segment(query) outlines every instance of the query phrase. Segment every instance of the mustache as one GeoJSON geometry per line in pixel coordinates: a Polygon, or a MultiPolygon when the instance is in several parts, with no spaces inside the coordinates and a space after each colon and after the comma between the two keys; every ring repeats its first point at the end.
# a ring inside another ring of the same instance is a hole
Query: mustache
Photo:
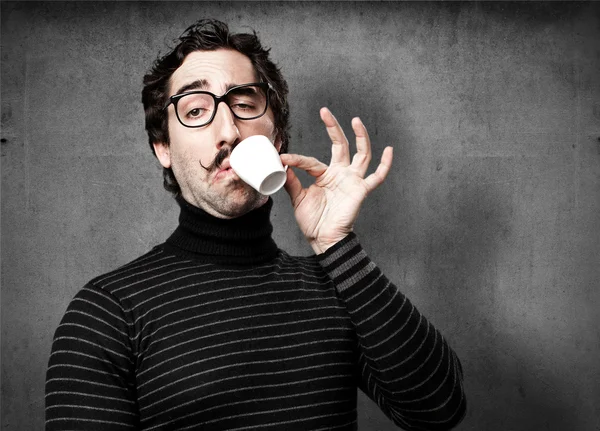
{"type": "Polygon", "coordinates": [[[232,150],[228,145],[220,150],[216,155],[212,162],[207,166],[203,165],[201,159],[199,162],[202,168],[211,173],[221,168],[221,166],[224,161],[231,153],[232,150]]]}

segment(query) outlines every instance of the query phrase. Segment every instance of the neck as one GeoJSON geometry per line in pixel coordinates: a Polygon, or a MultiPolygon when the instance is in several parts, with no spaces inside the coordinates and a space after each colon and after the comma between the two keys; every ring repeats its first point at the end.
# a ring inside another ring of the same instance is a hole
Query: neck
{"type": "Polygon", "coordinates": [[[181,253],[189,257],[208,262],[227,264],[251,264],[269,261],[277,255],[278,249],[271,236],[273,228],[270,222],[270,213],[273,203],[271,198],[262,206],[240,217],[232,219],[220,219],[209,214],[205,211],[190,204],[181,197],[177,197],[177,201],[180,206],[179,226],[167,241],[166,245],[176,252],[181,253]]]}

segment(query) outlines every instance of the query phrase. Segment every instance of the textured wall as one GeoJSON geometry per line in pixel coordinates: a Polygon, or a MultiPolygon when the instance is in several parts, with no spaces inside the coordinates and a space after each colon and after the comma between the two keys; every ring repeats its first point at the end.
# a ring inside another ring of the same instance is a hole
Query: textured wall
{"type": "MultiPolygon", "coordinates": [[[[600,430],[600,312],[600,49],[600,3],[500,3],[157,3],[2,3],[2,238],[2,430],[30,430],[42,428],[44,379],[52,335],[71,297],[91,277],[125,263],[165,239],[177,222],[177,206],[162,189],[160,171],[147,146],[140,100],[141,78],[153,60],[195,18],[214,17],[228,21],[236,31],[251,26],[257,30],[290,81],[293,150],[328,160],[329,144],[317,115],[319,106],[329,106],[348,129],[351,116],[360,115],[370,131],[377,158],[386,144],[395,146],[395,165],[386,183],[368,198],[356,230],[371,256],[445,334],[463,361],[470,410],[459,430],[600,430]]],[[[309,252],[294,224],[285,192],[275,196],[274,221],[279,245],[293,253],[309,252]]],[[[387,430],[393,428],[368,399],[360,398],[360,430],[387,430]]]]}

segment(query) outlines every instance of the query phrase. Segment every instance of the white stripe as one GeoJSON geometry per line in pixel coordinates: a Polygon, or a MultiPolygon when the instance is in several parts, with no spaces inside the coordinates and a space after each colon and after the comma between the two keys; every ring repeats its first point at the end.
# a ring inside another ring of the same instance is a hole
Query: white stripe
{"type": "Polygon", "coordinates": [[[216,381],[211,381],[191,387],[174,394],[172,394],[153,403],[140,408],[140,410],[144,410],[150,408],[159,403],[163,402],[187,392],[193,391],[205,386],[212,385],[216,385],[226,381],[238,379],[244,379],[248,377],[253,377],[269,375],[268,376],[283,374],[290,374],[295,372],[311,370],[312,369],[318,369],[333,366],[352,365],[352,362],[337,362],[339,363],[322,364],[299,368],[267,373],[254,373],[227,377],[216,381]]]}
{"type": "Polygon", "coordinates": [[[105,338],[113,341],[119,344],[131,352],[131,346],[127,345],[121,341],[114,338],[113,337],[99,331],[90,327],[85,326],[77,323],[69,322],[64,322],[59,325],[59,328],[62,328],[66,326],[78,327],[104,337],[105,338]]]}
{"type": "MultiPolygon", "coordinates": [[[[237,388],[229,390],[213,393],[200,398],[191,400],[165,410],[162,410],[155,414],[144,418],[144,421],[149,420],[161,414],[167,413],[172,410],[183,407],[190,404],[200,402],[210,398],[231,393],[237,393],[249,390],[254,391],[260,389],[279,387],[285,387],[317,381],[342,377],[348,379],[352,377],[352,374],[339,374],[337,375],[333,375],[301,380],[275,384],[254,386],[249,386],[242,388],[237,388]]],[[[195,414],[195,412],[190,414],[191,415],[195,414]]],[[[184,417],[177,417],[180,419],[184,417]]]]}
{"type": "MultiPolygon", "coordinates": [[[[147,339],[155,336],[158,332],[163,331],[171,326],[177,325],[185,322],[223,313],[228,313],[234,310],[248,310],[253,308],[281,304],[291,304],[303,302],[320,301],[324,302],[328,300],[337,302],[337,298],[333,297],[320,297],[312,298],[296,298],[291,300],[273,301],[264,302],[256,304],[247,304],[242,306],[227,308],[223,308],[213,311],[201,314],[186,313],[192,315],[160,326],[155,331],[145,335],[141,340],[142,344],[147,339]]],[[[238,302],[241,300],[254,297],[265,296],[271,297],[280,293],[288,293],[288,291],[273,291],[269,292],[262,292],[217,300],[198,304],[174,310],[146,323],[140,332],[140,334],[144,332],[145,328],[149,325],[155,324],[167,316],[189,310],[195,308],[210,308],[211,305],[230,301],[238,302]]],[[[254,317],[273,316],[281,314],[285,314],[309,311],[305,309],[300,309],[281,312],[264,313],[248,317],[254,317]]],[[[341,310],[345,308],[339,306],[334,308],[341,310]]],[[[188,299],[188,297],[179,300],[188,299]]],[[[330,306],[324,308],[330,308],[330,306]]],[[[315,310],[314,308],[309,310],[315,310]]],[[[301,289],[295,290],[300,291],[301,289]]]]}
{"type": "MultiPolygon", "coordinates": [[[[160,253],[155,255],[149,256],[138,261],[131,262],[95,280],[95,284],[108,286],[130,276],[128,274],[123,278],[119,278],[107,282],[106,280],[126,274],[130,273],[133,271],[137,272],[140,269],[150,265],[154,266],[158,263],[169,259],[173,260],[174,256],[166,255],[157,259],[160,253]]],[[[182,261],[174,261],[174,263],[180,262],[182,261]]],[[[188,260],[183,262],[189,262],[188,260]]]]}
{"type": "Polygon", "coordinates": [[[337,250],[330,252],[330,255],[322,259],[321,264],[325,266],[330,266],[334,262],[343,256],[350,251],[357,245],[360,244],[356,236],[348,242],[342,246],[337,250]]]}
{"type": "MultiPolygon", "coordinates": [[[[409,373],[403,376],[402,379],[408,378],[413,374],[419,371],[431,358],[436,350],[436,347],[439,333],[434,329],[434,341],[430,351],[426,358],[420,363],[418,367],[413,370],[409,373]]],[[[420,345],[419,349],[414,352],[397,365],[400,366],[412,359],[412,357],[416,354],[418,350],[422,347],[420,345]]],[[[397,391],[400,392],[405,392],[411,390],[415,388],[409,388],[403,391],[397,391]]],[[[442,358],[443,356],[443,349],[442,351],[442,358]]],[[[423,346],[426,343],[422,343],[423,346]]],[[[442,350],[444,347],[442,344],[442,350]]],[[[396,380],[390,381],[395,382],[396,380]]]]}
{"type": "MultiPolygon", "coordinates": [[[[408,429],[418,431],[430,431],[430,428],[425,428],[415,425],[415,420],[410,421],[403,417],[401,413],[395,412],[390,406],[389,412],[391,419],[401,427],[401,429],[408,429]]],[[[380,408],[385,408],[380,405],[380,408]]]]}
{"type": "MultiPolygon", "coordinates": [[[[187,340],[153,353],[150,357],[154,355],[191,341],[195,341],[206,338],[214,337],[219,335],[233,333],[233,332],[276,327],[278,326],[295,325],[298,323],[317,322],[316,321],[332,319],[337,320],[350,320],[349,316],[343,315],[341,316],[329,316],[306,319],[276,323],[265,325],[261,325],[242,328],[237,328],[207,335],[191,340],[187,340]]],[[[251,320],[262,317],[274,315],[272,313],[261,313],[259,314],[239,317],[207,323],[199,326],[190,327],[176,333],[171,334],[162,338],[152,340],[149,345],[141,354],[142,355],[148,352],[155,343],[167,340],[173,337],[179,336],[188,332],[239,321],[244,320],[251,320]]]]}
{"type": "MultiPolygon", "coordinates": [[[[119,267],[112,271],[97,278],[98,282],[102,282],[103,280],[119,274],[126,270],[132,269],[138,266],[143,266],[142,262],[155,259],[158,256],[164,252],[160,249],[155,249],[157,250],[152,250],[145,254],[119,267]]],[[[165,258],[161,258],[160,260],[170,257],[171,256],[166,256],[165,258]]]]}
{"type": "Polygon", "coordinates": [[[368,264],[358,271],[356,272],[350,277],[342,281],[336,285],[336,289],[340,292],[342,292],[354,285],[358,284],[361,281],[368,275],[372,273],[377,267],[373,262],[369,262],[368,264]]]}
{"type": "Polygon", "coordinates": [[[378,293],[366,302],[357,308],[352,310],[352,313],[358,313],[362,309],[370,304],[378,298],[384,293],[386,293],[388,286],[389,288],[390,283],[388,280],[388,283],[382,288],[381,288],[379,293],[378,293]]]}
{"type": "MultiPolygon", "coordinates": [[[[401,401],[397,401],[397,404],[411,403],[420,402],[430,397],[438,391],[444,386],[446,381],[450,375],[451,363],[448,359],[448,364],[447,371],[443,379],[440,383],[437,388],[436,388],[431,392],[426,395],[424,395],[420,398],[408,400],[404,399],[401,401]]],[[[434,409],[430,410],[411,410],[403,409],[403,411],[418,412],[434,411],[446,405],[449,400],[448,398],[445,402],[434,409]]],[[[454,388],[456,379],[453,377],[453,383],[452,387],[454,388]]],[[[423,382],[423,384],[434,374],[434,372],[428,379],[423,382]]],[[[454,390],[453,388],[451,395],[451,397],[454,390]]]]}
{"type": "MultiPolygon", "coordinates": [[[[249,327],[232,329],[232,330],[223,331],[196,338],[192,340],[186,340],[153,353],[144,359],[150,358],[158,354],[179,346],[190,342],[208,338],[217,337],[224,334],[230,334],[235,332],[250,331],[258,329],[272,328],[274,327],[295,325],[303,323],[315,322],[325,320],[348,320],[348,317],[344,316],[327,316],[311,319],[306,319],[289,322],[284,322],[266,325],[261,325],[249,327]]],[[[199,329],[200,328],[193,327],[165,337],[152,341],[145,351],[144,351],[139,355],[142,356],[148,352],[154,344],[182,334],[191,331],[199,329]]],[[[236,321],[243,320],[250,318],[254,318],[256,316],[250,316],[246,317],[243,317],[225,320],[204,325],[203,328],[236,321]]],[[[328,329],[336,329],[346,331],[348,328],[340,327],[328,329]]]]}
{"type": "MultiPolygon", "coordinates": [[[[434,342],[428,355],[419,365],[419,366],[408,373],[398,378],[395,378],[391,380],[386,380],[380,379],[380,382],[385,385],[392,384],[405,379],[411,376],[419,371],[431,358],[436,351],[436,347],[437,343],[438,335],[437,331],[434,331],[435,339],[434,337],[434,342]]],[[[401,362],[397,364],[398,368],[411,359],[415,352],[401,362]]],[[[401,393],[410,391],[419,386],[420,384],[412,388],[408,388],[401,391],[395,391],[392,393],[401,393]]],[[[443,358],[443,352],[442,355],[443,358]]]]}
{"type": "MultiPolygon", "coordinates": [[[[330,388],[325,389],[315,390],[307,392],[301,392],[285,395],[275,396],[260,398],[256,398],[233,402],[214,406],[194,413],[203,413],[220,408],[233,406],[243,404],[263,402],[275,400],[285,399],[325,393],[335,391],[340,391],[350,389],[350,387],[346,386],[330,388]]],[[[340,402],[340,400],[335,400],[334,402],[340,402]]]]}
{"type": "MultiPolygon", "coordinates": [[[[332,268],[328,268],[327,271],[332,279],[336,278],[348,270],[358,266],[359,263],[367,257],[366,253],[361,249],[355,254],[350,256],[346,256],[345,260],[337,266],[332,268]]],[[[367,260],[367,264],[362,267],[363,268],[368,267],[370,262],[371,261],[367,260]]],[[[351,278],[355,276],[352,274],[351,278]]]]}
{"type": "MultiPolygon", "coordinates": [[[[404,295],[404,300],[394,315],[390,317],[387,321],[382,324],[368,333],[363,335],[362,337],[367,338],[373,334],[377,332],[382,328],[387,326],[391,321],[395,320],[402,310],[407,301],[407,297],[404,295]]],[[[391,335],[382,341],[370,347],[375,348],[382,344],[386,342],[402,330],[406,325],[410,319],[412,312],[412,308],[408,317],[404,322],[400,328],[391,335]]]]}
{"type": "Polygon", "coordinates": [[[323,431],[336,429],[340,428],[344,428],[351,425],[356,423],[357,421],[355,418],[353,421],[345,423],[345,424],[333,426],[333,427],[320,428],[312,431],[323,431]]]}
{"type": "Polygon", "coordinates": [[[130,415],[137,416],[137,413],[132,412],[123,410],[106,408],[102,408],[98,407],[81,405],[63,404],[58,404],[54,405],[46,406],[46,411],[53,408],[62,408],[85,409],[98,411],[102,411],[118,413],[126,414],[130,415]]]}
{"type": "MultiPolygon", "coordinates": [[[[440,361],[436,366],[433,372],[425,379],[418,384],[410,388],[407,388],[401,391],[387,391],[393,395],[398,395],[396,394],[412,391],[427,383],[431,378],[437,371],[442,364],[444,356],[443,354],[442,357],[440,361]]],[[[451,360],[447,359],[448,365],[448,370],[446,376],[446,378],[449,373],[450,369],[450,361],[451,360]]]]}
{"type": "MultiPolygon", "coordinates": [[[[161,391],[173,385],[183,381],[189,380],[192,378],[222,370],[250,365],[276,363],[327,355],[342,353],[353,353],[353,350],[337,350],[333,351],[328,351],[296,356],[294,357],[286,357],[268,360],[265,359],[231,364],[204,370],[193,374],[191,374],[163,385],[139,397],[139,401],[156,392],[161,391]]],[[[225,357],[229,355],[226,354],[215,357],[206,358],[195,362],[195,364],[211,361],[216,358],[225,357]]],[[[155,380],[171,373],[171,370],[153,378],[152,380],[155,380]]],[[[149,382],[145,382],[137,386],[139,389],[149,382]]],[[[280,372],[274,372],[272,373],[262,373],[266,375],[276,374],[280,372]]],[[[291,372],[288,370],[284,370],[281,372],[291,372]]],[[[238,352],[243,354],[245,352],[238,352]]]]}
{"type": "MultiPolygon", "coordinates": [[[[455,385],[452,385],[452,391],[447,399],[442,403],[433,408],[429,409],[408,409],[397,407],[395,405],[394,409],[404,412],[417,413],[426,413],[433,412],[440,409],[444,408],[447,403],[451,400],[456,389],[455,385]]],[[[442,386],[443,386],[446,379],[449,374],[449,369],[446,377],[439,387],[431,393],[425,397],[417,400],[406,401],[409,402],[416,402],[428,397],[435,393],[442,386]]]]}
{"type": "MultiPolygon", "coordinates": [[[[429,360],[435,350],[435,345],[437,342],[437,332],[434,332],[436,336],[434,340],[434,344],[430,353],[426,359],[415,369],[404,376],[387,381],[382,379],[377,379],[376,387],[392,395],[392,397],[399,394],[412,391],[426,383],[437,371],[443,361],[444,355],[443,351],[441,357],[433,372],[425,379],[416,385],[412,387],[401,390],[396,390],[392,391],[385,388],[388,386],[399,381],[407,378],[420,370],[429,360]]],[[[389,368],[391,369],[400,366],[409,359],[407,359],[398,364],[389,368]]],[[[362,374],[364,380],[366,369],[366,362],[362,374]]],[[[372,375],[369,370],[368,379],[369,381],[372,375]]],[[[441,347],[445,350],[444,346],[441,347]]]]}
{"type": "MultiPolygon", "coordinates": [[[[307,421],[329,417],[339,416],[349,414],[355,413],[357,408],[353,408],[355,409],[345,412],[341,412],[324,415],[313,416],[308,418],[303,418],[287,421],[276,422],[257,425],[253,425],[253,429],[272,426],[277,426],[281,425],[294,423],[307,421]]],[[[229,428],[228,431],[247,430],[247,426],[243,426],[245,427],[229,428]]]]}
{"type": "Polygon", "coordinates": [[[126,272],[134,270],[145,266],[149,264],[155,265],[157,261],[158,262],[168,259],[174,258],[174,256],[165,256],[161,258],[157,257],[164,253],[160,249],[155,252],[151,252],[132,261],[102,276],[95,279],[95,282],[99,284],[112,277],[118,276],[126,272]]]}
{"type": "Polygon", "coordinates": [[[354,301],[356,297],[363,294],[366,291],[370,289],[373,285],[378,284],[379,280],[384,276],[381,272],[373,281],[358,291],[349,296],[345,301],[349,303],[354,301]]]}
{"type": "MultiPolygon", "coordinates": [[[[205,362],[216,360],[220,358],[229,357],[236,355],[242,355],[252,353],[266,352],[271,351],[289,349],[290,347],[286,346],[282,348],[266,348],[236,351],[224,353],[226,354],[212,356],[195,361],[187,363],[178,367],[169,369],[169,370],[146,381],[138,385],[138,389],[156,380],[176,371],[205,362]]],[[[248,363],[251,364],[256,363],[279,362],[283,360],[290,360],[299,359],[307,357],[325,354],[328,350],[321,353],[315,353],[308,355],[292,357],[281,357],[275,360],[264,360],[248,363]]],[[[226,367],[235,367],[242,364],[235,363],[226,367]]],[[[303,343],[304,345],[315,344],[315,342],[303,343]]],[[[213,370],[206,370],[207,373],[213,370]]],[[[207,347],[204,349],[208,349],[212,347],[207,347]]],[[[292,346],[291,348],[298,347],[296,346],[292,346]]],[[[323,344],[322,347],[327,348],[323,344]]],[[[328,351],[333,353],[336,351],[328,351]]]]}
{"type": "MultiPolygon", "coordinates": [[[[420,350],[427,340],[427,338],[429,334],[430,327],[430,323],[427,321],[425,321],[427,329],[425,334],[419,346],[405,359],[401,362],[403,363],[405,362],[413,356],[420,350]]],[[[376,362],[380,361],[390,355],[394,353],[396,350],[394,350],[374,359],[376,362]]],[[[397,334],[401,329],[397,331],[385,340],[383,341],[388,341],[391,337],[397,334]]],[[[369,350],[373,350],[374,346],[369,346],[369,350]]]]}
{"type": "MultiPolygon", "coordinates": [[[[203,307],[220,302],[231,300],[236,300],[242,298],[250,297],[250,295],[239,296],[208,302],[204,302],[192,305],[188,307],[179,308],[170,312],[163,314],[152,320],[148,320],[141,329],[139,333],[143,333],[148,325],[154,324],[168,316],[178,313],[196,308],[203,307]]],[[[218,310],[200,315],[194,315],[194,318],[201,317],[205,317],[213,314],[217,314],[235,309],[241,309],[261,306],[275,304],[301,302],[301,301],[324,300],[331,299],[337,302],[337,298],[324,296],[326,297],[310,298],[299,298],[292,300],[273,302],[265,302],[257,304],[250,304],[243,306],[218,310]]],[[[161,304],[161,306],[165,306],[188,299],[198,297],[194,294],[167,302],[161,304]]],[[[296,311],[304,311],[315,310],[314,308],[312,309],[301,309],[296,311]]],[[[156,332],[146,335],[144,339],[155,334],[156,332]]],[[[279,292],[270,292],[273,293],[288,293],[288,291],[281,291],[279,292]]],[[[342,305],[334,308],[345,309],[342,305]]],[[[137,338],[141,334],[137,334],[133,339],[137,338]]],[[[332,308],[328,306],[324,308],[332,308]]],[[[159,306],[154,309],[160,308],[159,306]]],[[[270,293],[264,293],[268,295],[270,293]]],[[[298,289],[295,290],[297,293],[298,289]]]]}
{"type": "MultiPolygon", "coordinates": [[[[421,343],[410,355],[406,357],[400,362],[396,364],[397,367],[409,361],[412,357],[416,355],[426,343],[431,325],[430,323],[426,321],[427,325],[427,330],[426,334],[421,343]]],[[[425,361],[421,362],[421,363],[417,369],[420,369],[427,361],[432,354],[434,349],[432,349],[425,361]]],[[[434,347],[437,340],[437,334],[434,329],[434,347]]],[[[380,358],[373,360],[377,361],[381,359],[380,358]]],[[[413,370],[410,374],[414,373],[413,370]]],[[[388,355],[383,355],[386,356],[388,355]]]]}
{"type": "MultiPolygon", "coordinates": [[[[375,362],[378,362],[387,357],[396,353],[403,348],[410,341],[414,338],[416,334],[419,330],[421,326],[420,324],[422,319],[422,315],[419,315],[419,322],[418,322],[415,330],[408,339],[404,340],[404,342],[396,347],[396,348],[379,357],[379,358],[374,359],[375,362]]],[[[397,367],[397,364],[394,364],[393,368],[397,367]]],[[[386,369],[383,369],[382,372],[386,372],[386,369]]]]}
{"type": "MultiPolygon", "coordinates": [[[[283,284],[287,282],[284,280],[279,280],[275,282],[266,282],[261,284],[246,286],[248,285],[237,285],[226,288],[216,288],[215,290],[207,291],[205,290],[199,291],[195,288],[192,294],[185,296],[180,296],[175,299],[165,302],[159,302],[156,306],[149,308],[142,314],[141,314],[135,318],[134,325],[149,314],[156,312],[162,308],[181,301],[192,298],[199,298],[206,295],[219,294],[233,290],[247,290],[248,288],[261,286],[266,284],[275,283],[283,284]]],[[[182,286],[168,291],[148,299],[137,304],[136,307],[138,307],[146,302],[153,300],[161,296],[175,292],[179,290],[186,289],[199,286],[201,284],[207,284],[210,282],[206,282],[182,286]]],[[[299,291],[308,292],[315,292],[323,294],[330,294],[328,292],[318,289],[295,288],[291,286],[284,290],[270,293],[295,293],[299,291]]],[[[270,292],[261,292],[256,295],[264,294],[269,296],[270,292]]],[[[242,297],[238,295],[235,295],[230,298],[235,299],[242,297]]],[[[198,304],[199,306],[208,304],[210,303],[204,303],[198,304]]],[[[216,301],[217,302],[227,300],[226,298],[216,301]]],[[[330,298],[336,298],[333,294],[330,298]]],[[[319,285],[316,283],[309,283],[314,284],[319,285]]]]}
{"type": "MultiPolygon", "coordinates": [[[[91,305],[103,311],[113,317],[117,319],[126,326],[127,323],[122,316],[119,316],[107,310],[103,307],[95,303],[82,298],[77,297],[73,299],[72,303],[79,302],[83,302],[87,304],[91,305]]],[[[112,328],[115,326],[109,324],[97,317],[93,315],[77,309],[72,309],[67,311],[65,314],[71,313],[70,312],[82,314],[100,321],[107,324],[112,328]]],[[[126,335],[125,333],[122,334],[126,335]]]]}
{"type": "Polygon", "coordinates": [[[119,353],[108,348],[89,341],[87,340],[75,337],[65,336],[55,337],[55,341],[62,340],[73,340],[84,343],[89,344],[101,350],[106,351],[107,351],[113,354],[121,357],[128,360],[129,362],[133,362],[131,358],[125,355],[119,353]]]}
{"type": "MultiPolygon", "coordinates": [[[[349,389],[349,387],[337,387],[314,391],[297,393],[283,396],[276,396],[270,397],[249,399],[215,406],[202,410],[193,412],[183,416],[179,416],[174,419],[167,422],[163,422],[159,425],[153,426],[155,427],[146,428],[146,430],[151,430],[161,426],[167,425],[178,420],[205,413],[212,410],[225,407],[230,407],[235,405],[251,403],[255,403],[288,398],[298,397],[317,394],[327,392],[349,389]]],[[[165,414],[172,410],[182,407],[184,405],[178,405],[148,417],[144,420],[148,420],[160,414],[165,414]]],[[[201,401],[199,400],[194,400],[190,402],[201,401]]],[[[184,404],[189,404],[189,402],[184,404]]]]}
{"type": "MultiPolygon", "coordinates": [[[[239,344],[241,340],[234,340],[228,342],[206,346],[184,352],[175,356],[172,356],[154,365],[139,372],[138,377],[142,376],[153,369],[173,360],[175,360],[188,355],[195,354],[204,350],[212,349],[227,346],[225,345],[239,344]]],[[[304,331],[293,333],[289,333],[278,335],[272,335],[261,337],[256,337],[244,339],[245,342],[253,342],[267,339],[271,340],[275,338],[291,337],[302,334],[302,335],[311,332],[323,331],[323,329],[316,329],[318,330],[304,331]]],[[[320,343],[328,341],[351,341],[347,338],[331,339],[327,338],[324,339],[313,341],[306,343],[295,344],[269,349],[272,350],[297,347],[303,345],[307,345],[315,343],[320,343]]],[[[185,343],[191,343],[197,340],[192,340],[185,343]]]]}
{"type": "MultiPolygon", "coordinates": [[[[203,422],[203,425],[241,417],[245,417],[277,413],[284,411],[289,411],[298,410],[320,406],[343,403],[350,401],[351,400],[345,400],[337,400],[325,402],[306,405],[300,405],[286,408],[261,411],[250,413],[245,413],[223,417],[203,422]]],[[[185,428],[180,428],[180,430],[189,429],[197,425],[193,425],[185,428]]]]}
{"type": "MultiPolygon", "coordinates": [[[[209,285],[216,285],[214,290],[197,292],[198,297],[211,294],[220,293],[235,289],[247,289],[272,284],[291,284],[291,280],[272,280],[268,279],[263,282],[255,284],[239,284],[226,288],[221,288],[218,284],[233,280],[240,281],[240,277],[228,277],[226,278],[205,280],[200,282],[192,283],[174,288],[170,288],[164,292],[157,294],[137,303],[135,307],[139,307],[148,302],[156,300],[163,296],[168,295],[183,289],[187,289],[200,286],[209,285]]],[[[128,296],[124,299],[129,299],[134,296],[145,291],[164,285],[170,285],[182,279],[191,277],[198,278],[206,274],[191,274],[174,279],[168,280],[158,285],[154,285],[145,289],[139,290],[134,294],[128,296]]],[[[322,286],[320,282],[305,281],[303,285],[311,285],[322,286]]],[[[322,289],[302,289],[311,292],[322,292],[322,289]]],[[[246,279],[255,278],[266,278],[263,276],[246,276],[246,279]]],[[[268,275],[278,275],[276,272],[268,275]]],[[[291,285],[288,291],[293,291],[291,285]]]]}
{"type": "MultiPolygon", "coordinates": [[[[281,272],[281,268],[277,266],[280,270],[278,271],[274,270],[268,273],[251,275],[262,269],[272,269],[274,265],[267,265],[259,268],[252,268],[252,270],[245,269],[228,269],[227,272],[232,273],[244,273],[244,278],[262,278],[273,275],[305,275],[298,271],[286,273],[281,272]]],[[[214,266],[213,264],[200,265],[196,264],[188,267],[179,267],[173,270],[165,272],[161,272],[154,276],[141,280],[137,280],[134,282],[114,290],[114,292],[139,284],[145,284],[150,280],[164,276],[173,273],[194,269],[198,270],[204,268],[214,266]]],[[[206,271],[206,270],[194,272],[169,281],[150,286],[144,289],[136,289],[135,293],[126,296],[125,299],[128,299],[138,294],[174,281],[189,277],[195,277],[199,276],[206,277],[206,275],[223,273],[223,268],[215,268],[217,269],[206,271]]],[[[223,280],[240,279],[240,274],[231,278],[223,279],[223,280]]],[[[149,272],[151,270],[140,273],[136,273],[124,278],[126,278],[149,272]]],[[[208,280],[202,284],[216,282],[221,280],[208,280]]],[[[161,267],[153,268],[152,271],[158,270],[171,264],[161,267]]],[[[319,281],[327,275],[325,274],[321,277],[317,278],[319,281]]],[[[187,263],[192,261],[183,261],[187,263]]],[[[176,262],[177,265],[182,262],[176,262]]]]}
{"type": "Polygon", "coordinates": [[[130,372],[125,368],[123,368],[117,365],[112,361],[105,359],[99,358],[99,357],[76,351],[70,350],[64,350],[56,350],[51,353],[50,358],[56,354],[61,354],[78,355],[82,356],[108,364],[120,370],[126,372],[130,372]]]}
{"type": "MultiPolygon", "coordinates": [[[[197,269],[197,264],[193,264],[195,265],[184,267],[177,266],[176,268],[169,271],[162,271],[155,275],[144,279],[138,279],[133,282],[115,289],[115,292],[138,285],[147,285],[149,281],[158,278],[162,278],[174,273],[179,273],[193,269],[197,269]]],[[[133,289],[133,293],[123,297],[125,299],[129,299],[137,295],[160,286],[182,279],[200,274],[207,274],[216,271],[208,271],[210,272],[188,273],[177,278],[171,278],[171,279],[161,283],[149,285],[148,287],[140,289],[133,289]]],[[[147,272],[155,272],[165,267],[173,265],[180,265],[182,262],[174,262],[174,263],[166,265],[140,273],[130,274],[127,278],[138,276],[147,272]]],[[[203,265],[207,267],[211,265],[203,265]]],[[[189,261],[184,262],[188,263],[189,261]]]]}
{"type": "Polygon", "coordinates": [[[445,420],[440,420],[436,421],[420,419],[419,422],[426,423],[433,423],[437,424],[446,423],[453,419],[459,411],[462,405],[462,401],[464,398],[464,394],[461,390],[461,398],[459,403],[454,413],[445,420]]]}
{"type": "MultiPolygon", "coordinates": [[[[406,296],[405,296],[401,306],[396,311],[396,313],[376,328],[365,334],[360,336],[363,338],[369,338],[375,333],[379,331],[389,325],[391,321],[396,319],[404,307],[404,304],[406,304],[406,296]]],[[[413,313],[416,309],[411,301],[411,307],[410,312],[404,322],[400,328],[400,332],[407,325],[411,318],[413,313]]]]}
{"type": "MultiPolygon", "coordinates": [[[[392,351],[392,353],[394,353],[398,351],[404,347],[409,341],[413,339],[415,335],[421,327],[420,323],[422,319],[422,315],[419,314],[419,321],[414,332],[411,334],[410,338],[406,339],[402,344],[392,351]]],[[[398,367],[397,363],[393,365],[393,366],[379,370],[380,372],[384,373],[389,371],[390,370],[398,367]]]]}
{"type": "Polygon", "coordinates": [[[73,391],[53,391],[46,393],[45,398],[47,398],[54,395],[58,396],[63,395],[70,395],[83,396],[99,398],[112,400],[119,401],[130,404],[136,404],[136,401],[125,398],[120,398],[90,393],[86,393],[73,391]]]}
{"type": "Polygon", "coordinates": [[[114,304],[118,308],[122,310],[123,308],[118,300],[108,292],[101,287],[94,285],[86,285],[81,291],[86,291],[95,294],[96,296],[100,296],[103,300],[107,300],[114,304]]]}
{"type": "Polygon", "coordinates": [[[79,369],[90,371],[109,376],[114,377],[116,377],[120,379],[121,375],[102,370],[87,367],[79,365],[71,364],[55,364],[53,365],[48,367],[48,370],[61,367],[79,369]]]}
{"type": "Polygon", "coordinates": [[[319,278],[324,278],[322,277],[328,278],[329,277],[325,272],[321,266],[316,262],[310,258],[293,257],[287,254],[285,254],[281,260],[287,267],[292,268],[303,268],[304,272],[309,271],[315,274],[319,274],[319,278]]]}
{"type": "Polygon", "coordinates": [[[94,381],[90,381],[81,379],[70,378],[64,377],[58,377],[56,378],[51,378],[46,381],[47,384],[51,382],[66,382],[64,381],[83,383],[92,385],[105,387],[122,390],[127,390],[124,387],[107,384],[94,381]]]}
{"type": "Polygon", "coordinates": [[[361,378],[363,378],[364,379],[367,374],[367,359],[363,351],[361,351],[359,356],[358,363],[359,366],[362,361],[363,364],[361,372],[361,378]]]}
{"type": "MultiPolygon", "coordinates": [[[[435,367],[434,370],[425,380],[411,388],[407,388],[404,390],[398,392],[406,392],[410,390],[413,390],[418,387],[425,383],[437,370],[441,365],[444,360],[445,352],[447,347],[444,343],[442,346],[442,353],[438,362],[435,367]]],[[[403,380],[407,378],[419,370],[425,362],[418,367],[418,368],[403,376],[388,381],[380,379],[381,384],[389,384],[396,383],[401,380],[403,380]]],[[[391,367],[388,369],[392,369],[396,367],[391,367]]],[[[432,357],[430,355],[428,358],[432,357]]],[[[433,353],[433,348],[432,351],[433,353]]]]}
{"type": "Polygon", "coordinates": [[[381,308],[378,311],[367,318],[363,319],[362,321],[357,323],[357,326],[361,326],[365,324],[365,322],[366,322],[374,318],[378,315],[384,310],[391,304],[394,303],[394,298],[398,295],[399,291],[395,289],[394,293],[388,302],[381,308]]]}
{"type": "Polygon", "coordinates": [[[103,423],[108,424],[121,425],[130,427],[134,428],[134,425],[121,422],[112,421],[104,420],[91,419],[87,418],[71,417],[59,417],[61,418],[56,418],[46,419],[46,423],[58,421],[75,421],[79,422],[83,421],[86,422],[103,423]]]}
{"type": "Polygon", "coordinates": [[[107,287],[133,277],[139,277],[145,274],[156,273],[158,274],[141,280],[137,280],[124,286],[120,286],[111,292],[117,292],[128,287],[159,277],[164,274],[167,274],[181,270],[186,270],[194,268],[203,268],[211,266],[210,264],[206,264],[200,265],[191,260],[173,260],[158,267],[157,262],[169,259],[169,257],[165,257],[165,258],[149,263],[149,268],[144,270],[138,270],[147,265],[142,265],[134,270],[133,268],[123,273],[123,277],[103,283],[103,286],[107,287]],[[165,268],[171,267],[173,266],[177,267],[175,269],[167,272],[161,270],[165,268]],[[182,266],[189,264],[192,266],[182,266]]]}

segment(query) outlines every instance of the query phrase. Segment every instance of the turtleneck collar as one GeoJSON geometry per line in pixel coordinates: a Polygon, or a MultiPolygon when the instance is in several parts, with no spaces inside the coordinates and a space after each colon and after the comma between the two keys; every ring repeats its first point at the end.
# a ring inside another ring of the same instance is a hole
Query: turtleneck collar
{"type": "Polygon", "coordinates": [[[182,197],[178,195],[176,199],[181,209],[179,220],[179,225],[166,242],[166,247],[180,254],[207,262],[225,264],[251,264],[269,261],[277,255],[278,249],[271,236],[273,230],[270,220],[270,213],[274,202],[270,198],[263,206],[235,219],[222,219],[215,217],[185,201],[182,197]]]}

